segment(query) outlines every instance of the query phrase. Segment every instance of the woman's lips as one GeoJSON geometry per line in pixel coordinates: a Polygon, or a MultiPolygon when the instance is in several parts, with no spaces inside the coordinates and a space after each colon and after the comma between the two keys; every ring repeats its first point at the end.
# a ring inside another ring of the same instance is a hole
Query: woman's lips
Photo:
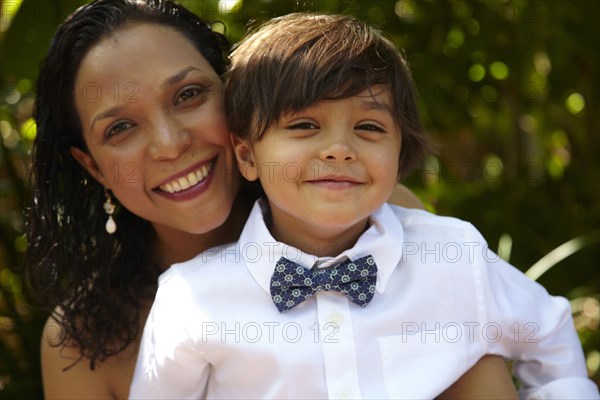
{"type": "Polygon", "coordinates": [[[152,190],[161,196],[176,200],[185,200],[194,197],[204,191],[209,185],[213,178],[217,157],[207,162],[197,164],[180,173],[177,177],[171,178],[152,190]]]}
{"type": "Polygon", "coordinates": [[[159,188],[161,191],[173,194],[187,189],[197,184],[205,179],[209,174],[212,170],[213,163],[208,163],[201,166],[192,171],[185,175],[178,178],[174,179],[167,183],[159,186],[159,188]]]}

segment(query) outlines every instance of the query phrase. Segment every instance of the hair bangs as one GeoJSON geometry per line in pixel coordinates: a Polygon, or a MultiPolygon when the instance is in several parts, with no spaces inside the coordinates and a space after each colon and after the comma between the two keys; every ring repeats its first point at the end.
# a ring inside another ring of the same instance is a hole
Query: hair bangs
{"type": "MultiPolygon", "coordinates": [[[[250,135],[252,140],[258,140],[267,129],[283,115],[298,112],[323,100],[339,100],[355,96],[375,86],[383,86],[390,90],[394,85],[396,70],[393,50],[372,40],[366,32],[357,37],[341,38],[324,35],[299,47],[275,45],[289,50],[283,55],[267,51],[259,60],[251,60],[245,64],[246,76],[256,83],[262,82],[260,90],[253,90],[247,94],[254,106],[252,119],[254,123],[254,134],[250,135]]],[[[259,85],[250,85],[256,89],[259,85]]]]}
{"type": "Polygon", "coordinates": [[[275,18],[258,27],[239,43],[231,56],[231,68],[227,76],[227,93],[225,103],[229,127],[232,133],[251,142],[259,140],[264,133],[283,116],[299,112],[324,100],[340,100],[358,95],[369,90],[372,95],[383,89],[389,92],[390,110],[402,136],[402,145],[400,157],[400,170],[410,165],[419,164],[423,154],[429,147],[421,129],[412,79],[408,65],[401,51],[378,30],[353,17],[345,15],[318,15],[298,13],[275,18]]]}

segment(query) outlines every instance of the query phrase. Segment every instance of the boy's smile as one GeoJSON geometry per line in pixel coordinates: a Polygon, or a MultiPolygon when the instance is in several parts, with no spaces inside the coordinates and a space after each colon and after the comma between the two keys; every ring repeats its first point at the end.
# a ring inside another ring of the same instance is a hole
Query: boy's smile
{"type": "Polygon", "coordinates": [[[319,254],[319,249],[330,248],[335,255],[346,248],[351,247],[366,227],[369,215],[386,201],[397,181],[401,136],[390,109],[390,96],[388,90],[380,87],[373,87],[355,96],[339,100],[323,100],[308,108],[299,112],[282,116],[279,121],[268,129],[259,140],[252,144],[238,140],[236,150],[242,172],[250,180],[259,178],[270,203],[273,220],[270,231],[277,240],[294,245],[304,251],[321,256],[333,254],[319,254]]]}

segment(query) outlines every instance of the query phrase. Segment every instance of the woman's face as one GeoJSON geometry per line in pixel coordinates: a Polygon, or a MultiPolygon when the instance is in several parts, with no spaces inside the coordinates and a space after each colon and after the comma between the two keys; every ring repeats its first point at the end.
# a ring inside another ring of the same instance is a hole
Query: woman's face
{"type": "Polygon", "coordinates": [[[172,228],[191,233],[205,233],[221,225],[227,217],[237,190],[237,175],[222,103],[222,82],[210,65],[187,38],[170,27],[152,24],[130,24],[98,43],[83,59],[76,78],[75,93],[75,105],[80,118],[83,134],[89,153],[73,148],[72,155],[130,211],[160,227],[172,228]]]}

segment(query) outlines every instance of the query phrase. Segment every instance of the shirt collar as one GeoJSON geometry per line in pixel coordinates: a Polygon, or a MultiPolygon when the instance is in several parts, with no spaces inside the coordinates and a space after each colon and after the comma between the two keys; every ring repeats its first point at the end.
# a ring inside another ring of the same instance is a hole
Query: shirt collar
{"type": "Polygon", "coordinates": [[[270,233],[265,222],[264,216],[269,214],[268,203],[263,199],[259,199],[255,203],[239,239],[239,247],[243,260],[254,279],[266,292],[270,294],[270,283],[275,264],[281,257],[285,257],[308,269],[312,268],[316,264],[319,269],[347,259],[353,260],[371,254],[374,258],[378,268],[378,275],[376,290],[381,293],[385,288],[393,271],[399,263],[402,256],[403,230],[402,224],[389,205],[384,204],[370,216],[370,226],[359,238],[354,247],[344,251],[335,257],[318,257],[303,252],[293,246],[276,241],[270,233]]]}

